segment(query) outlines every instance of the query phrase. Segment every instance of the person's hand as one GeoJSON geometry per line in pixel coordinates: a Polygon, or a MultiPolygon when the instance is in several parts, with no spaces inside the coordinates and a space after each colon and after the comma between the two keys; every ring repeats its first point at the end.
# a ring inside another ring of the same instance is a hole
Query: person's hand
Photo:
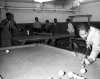
{"type": "Polygon", "coordinates": [[[91,58],[83,58],[82,62],[80,63],[83,65],[89,65],[94,63],[96,61],[91,58]]]}
{"type": "Polygon", "coordinates": [[[87,48],[91,49],[91,47],[92,43],[90,42],[86,42],[87,44],[87,48]]]}
{"type": "Polygon", "coordinates": [[[90,44],[89,44],[87,44],[87,48],[89,48],[90,50],[91,46],[90,44]]]}

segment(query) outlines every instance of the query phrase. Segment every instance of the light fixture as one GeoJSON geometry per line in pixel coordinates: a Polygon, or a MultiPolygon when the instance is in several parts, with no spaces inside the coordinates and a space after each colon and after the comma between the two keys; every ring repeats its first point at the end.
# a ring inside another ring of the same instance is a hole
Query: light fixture
{"type": "Polygon", "coordinates": [[[33,0],[36,2],[40,2],[41,3],[50,1],[54,1],[52,0],[33,0]]]}
{"type": "Polygon", "coordinates": [[[84,0],[79,0],[81,2],[79,3],[84,2],[86,1],[84,0]]]}
{"type": "Polygon", "coordinates": [[[76,7],[80,6],[80,0],[75,0],[74,2],[75,6],[78,6],[76,7]]]}

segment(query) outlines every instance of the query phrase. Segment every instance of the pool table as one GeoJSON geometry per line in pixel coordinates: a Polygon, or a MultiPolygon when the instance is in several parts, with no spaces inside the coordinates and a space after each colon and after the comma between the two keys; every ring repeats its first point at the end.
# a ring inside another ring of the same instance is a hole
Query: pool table
{"type": "MultiPolygon", "coordinates": [[[[30,44],[32,45],[27,45],[19,46],[4,48],[0,49],[1,51],[2,52],[2,50],[10,49],[11,51],[11,53],[2,53],[0,55],[0,73],[4,79],[59,79],[58,71],[61,70],[63,70],[67,72],[71,71],[76,73],[80,73],[81,66],[80,62],[82,61],[80,60],[83,56],[83,55],[79,53],[78,54],[77,56],[74,56],[74,52],[72,51],[62,49],[51,46],[46,45],[42,44],[30,44]],[[54,78],[51,78],[52,77],[54,78]]],[[[98,58],[97,61],[91,65],[90,64],[87,68],[88,72],[84,75],[87,79],[100,79],[100,61],[98,58]]],[[[67,78],[69,77],[65,76],[61,79],[69,79],[67,78]]]]}
{"type": "Polygon", "coordinates": [[[31,43],[33,43],[37,41],[39,42],[40,41],[44,41],[44,43],[47,43],[49,39],[51,39],[53,43],[54,43],[56,39],[67,38],[70,36],[67,34],[58,34],[44,33],[34,33],[30,35],[27,35],[19,33],[19,34],[14,37],[13,36],[13,41],[18,43],[20,45],[24,45],[30,42],[31,43]]]}

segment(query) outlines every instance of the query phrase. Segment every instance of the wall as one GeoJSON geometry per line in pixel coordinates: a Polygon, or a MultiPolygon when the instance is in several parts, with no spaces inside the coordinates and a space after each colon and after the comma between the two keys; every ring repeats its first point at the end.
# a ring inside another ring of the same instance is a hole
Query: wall
{"type": "Polygon", "coordinates": [[[64,22],[65,20],[69,15],[66,13],[61,13],[57,12],[59,13],[55,12],[42,12],[38,11],[26,10],[8,10],[11,12],[15,15],[15,19],[17,23],[29,23],[34,22],[34,17],[37,17],[35,16],[39,17],[40,22],[45,22],[46,19],[48,19],[52,22],[53,22],[53,18],[57,18],[59,22],[64,22]]]}
{"type": "Polygon", "coordinates": [[[5,5],[4,1],[0,1],[0,23],[5,17],[5,12],[4,5],[5,5]]]}
{"type": "MultiPolygon", "coordinates": [[[[41,11],[43,12],[39,11],[33,11],[32,7],[33,8],[39,9],[37,8],[40,8],[35,6],[39,6],[39,4],[29,3],[19,3],[13,2],[9,2],[8,1],[7,6],[10,6],[8,10],[9,11],[13,13],[14,13],[16,22],[19,23],[30,23],[34,21],[34,17],[37,16],[38,16],[41,22],[43,22],[47,19],[49,19],[52,23],[53,19],[53,18],[57,18],[59,22],[64,22],[67,17],[71,15],[73,15],[69,12],[62,12],[64,11],[60,12],[62,11],[58,12],[54,11],[53,12],[49,12],[41,11]],[[13,9],[11,9],[11,6],[15,8],[13,9]],[[17,8],[22,7],[24,8],[19,9],[17,8]],[[17,9],[15,9],[16,7],[17,9]]],[[[96,2],[92,2],[88,3],[90,2],[81,5],[80,8],[80,12],[76,13],[76,15],[81,15],[81,14],[85,15],[90,14],[92,15],[91,21],[100,21],[100,2],[98,1],[96,2]]],[[[44,7],[47,9],[62,9],[62,7],[60,6],[55,6],[51,4],[48,4],[44,7]]],[[[0,6],[3,5],[5,4],[0,2],[0,6]]],[[[66,10],[66,9],[70,7],[66,6],[64,9],[66,10]]],[[[4,13],[5,13],[3,9],[3,15],[4,17],[4,13]]]]}
{"type": "Polygon", "coordinates": [[[91,14],[92,15],[91,20],[92,21],[100,21],[100,2],[99,1],[97,2],[93,2],[81,5],[80,8],[80,14],[91,14]]]}
{"type": "Polygon", "coordinates": [[[40,18],[38,19],[42,22],[45,22],[46,19],[49,19],[51,23],[52,21],[53,23],[53,18],[57,18],[59,22],[64,22],[67,17],[68,19],[68,16],[72,13],[66,12],[64,10],[66,9],[64,9],[60,6],[55,6],[51,4],[44,5],[46,6],[44,7],[47,11],[47,9],[52,10],[54,11],[48,11],[50,12],[46,11],[39,11],[39,4],[27,3],[19,3],[13,2],[9,2],[7,3],[8,9],[8,11],[13,13],[15,15],[15,19],[17,23],[29,23],[34,22],[34,17],[36,17],[36,16],[40,18]],[[33,8],[38,9],[38,11],[33,10],[33,8]],[[64,11],[59,11],[61,10],[59,9],[63,10],[64,11]],[[38,5],[37,7],[35,6],[38,5]],[[14,8],[11,8],[12,7],[14,8]],[[55,11],[56,10],[58,11],[55,11]]]}
{"type": "Polygon", "coordinates": [[[0,7],[1,9],[4,5],[4,2],[2,1],[0,1],[0,7]]]}

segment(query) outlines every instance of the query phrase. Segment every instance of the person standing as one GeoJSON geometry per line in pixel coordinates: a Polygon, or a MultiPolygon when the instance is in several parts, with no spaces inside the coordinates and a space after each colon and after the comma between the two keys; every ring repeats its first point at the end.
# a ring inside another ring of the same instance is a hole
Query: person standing
{"type": "Polygon", "coordinates": [[[5,47],[10,46],[12,45],[12,41],[13,35],[14,37],[17,31],[16,24],[16,23],[14,19],[14,15],[12,13],[8,12],[7,14],[6,12],[6,19],[5,19],[1,21],[1,25],[0,28],[2,29],[1,32],[1,47],[5,47]]]}

